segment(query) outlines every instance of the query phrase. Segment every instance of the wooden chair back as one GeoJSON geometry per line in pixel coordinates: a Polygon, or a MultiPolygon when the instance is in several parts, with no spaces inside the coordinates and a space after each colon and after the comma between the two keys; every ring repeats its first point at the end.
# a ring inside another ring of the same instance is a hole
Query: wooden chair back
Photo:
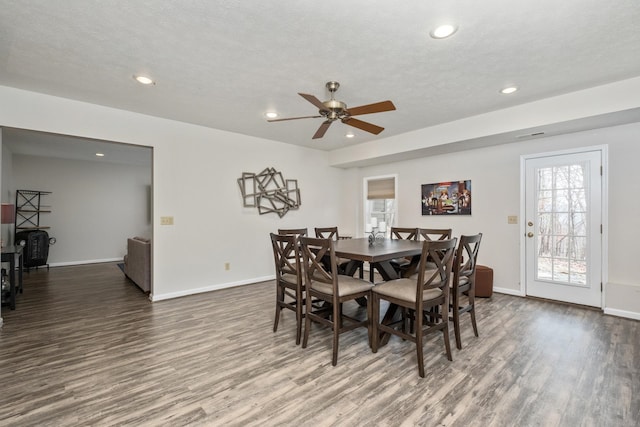
{"type": "Polygon", "coordinates": [[[413,240],[417,240],[419,234],[419,230],[420,229],[416,228],[390,227],[390,238],[392,239],[413,240]]]}
{"type": "Polygon", "coordinates": [[[317,227],[315,228],[315,232],[316,238],[324,238],[324,239],[328,238],[336,241],[339,240],[339,235],[337,226],[333,227],[317,227]]]}
{"type": "Polygon", "coordinates": [[[278,229],[278,234],[283,235],[307,236],[308,231],[307,228],[296,228],[294,229],[278,229]]]}
{"type": "Polygon", "coordinates": [[[301,269],[300,258],[298,255],[297,235],[287,235],[270,233],[274,257],[276,276],[276,280],[281,280],[283,276],[287,274],[301,277],[301,269]]]}
{"type": "Polygon", "coordinates": [[[419,234],[423,240],[440,240],[451,239],[452,233],[452,229],[431,229],[419,228],[419,234]]]}
{"type": "Polygon", "coordinates": [[[305,284],[309,287],[313,287],[314,283],[318,282],[330,285],[333,289],[335,295],[337,295],[337,275],[336,260],[332,238],[321,238],[299,237],[305,275],[305,284]],[[326,265],[326,260],[329,260],[329,266],[326,265]]]}
{"type": "Polygon", "coordinates": [[[477,258],[482,237],[482,232],[475,235],[464,235],[460,236],[459,244],[456,253],[453,272],[453,288],[464,288],[459,291],[464,292],[471,289],[475,290],[475,277],[477,258]]]}
{"type": "Polygon", "coordinates": [[[448,302],[449,290],[452,268],[456,250],[457,238],[442,240],[424,240],[418,273],[416,291],[416,312],[421,313],[423,309],[422,305],[424,293],[432,289],[441,289],[444,300],[448,302]]]}

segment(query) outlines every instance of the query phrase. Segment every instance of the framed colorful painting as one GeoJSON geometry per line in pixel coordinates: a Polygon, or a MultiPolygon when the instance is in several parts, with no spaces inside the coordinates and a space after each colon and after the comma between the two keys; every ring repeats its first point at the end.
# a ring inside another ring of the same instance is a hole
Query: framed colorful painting
{"type": "Polygon", "coordinates": [[[471,199],[471,180],[454,181],[426,184],[422,184],[422,198],[421,202],[422,210],[422,215],[471,215],[472,202],[471,199]]]}

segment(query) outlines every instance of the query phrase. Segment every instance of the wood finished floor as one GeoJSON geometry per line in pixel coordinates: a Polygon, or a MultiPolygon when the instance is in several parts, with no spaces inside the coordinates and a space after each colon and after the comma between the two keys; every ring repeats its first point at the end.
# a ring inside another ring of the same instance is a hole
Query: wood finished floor
{"type": "Polygon", "coordinates": [[[2,307],[4,325],[0,332],[0,426],[140,425],[145,426],[410,426],[640,426],[640,322],[606,316],[597,311],[497,294],[478,303],[479,338],[473,337],[467,315],[463,322],[463,350],[453,350],[453,362],[446,361],[441,335],[431,337],[425,345],[426,379],[418,378],[414,344],[394,338],[376,354],[370,353],[364,328],[344,334],[341,338],[338,367],[331,367],[331,339],[328,330],[315,326],[307,350],[295,345],[295,317],[285,310],[277,333],[272,333],[274,284],[269,282],[153,303],[125,278],[114,263],[37,270],[25,275],[25,292],[18,297],[16,311],[2,307]]]}

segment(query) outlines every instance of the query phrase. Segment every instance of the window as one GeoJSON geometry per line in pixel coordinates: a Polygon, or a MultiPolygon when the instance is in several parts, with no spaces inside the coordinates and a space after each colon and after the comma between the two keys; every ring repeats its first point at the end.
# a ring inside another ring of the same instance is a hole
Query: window
{"type": "Polygon", "coordinates": [[[391,176],[371,177],[364,179],[364,192],[365,196],[364,217],[364,224],[370,224],[372,218],[376,218],[378,224],[385,222],[387,226],[387,236],[389,227],[396,225],[396,174],[391,176]]]}

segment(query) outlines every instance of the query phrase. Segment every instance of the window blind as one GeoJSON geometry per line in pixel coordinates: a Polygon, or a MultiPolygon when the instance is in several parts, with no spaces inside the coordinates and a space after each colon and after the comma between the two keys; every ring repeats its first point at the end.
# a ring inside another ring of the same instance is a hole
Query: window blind
{"type": "Polygon", "coordinates": [[[387,178],[375,180],[368,180],[367,198],[368,200],[381,199],[395,199],[395,177],[390,177],[392,178],[387,178]]]}

